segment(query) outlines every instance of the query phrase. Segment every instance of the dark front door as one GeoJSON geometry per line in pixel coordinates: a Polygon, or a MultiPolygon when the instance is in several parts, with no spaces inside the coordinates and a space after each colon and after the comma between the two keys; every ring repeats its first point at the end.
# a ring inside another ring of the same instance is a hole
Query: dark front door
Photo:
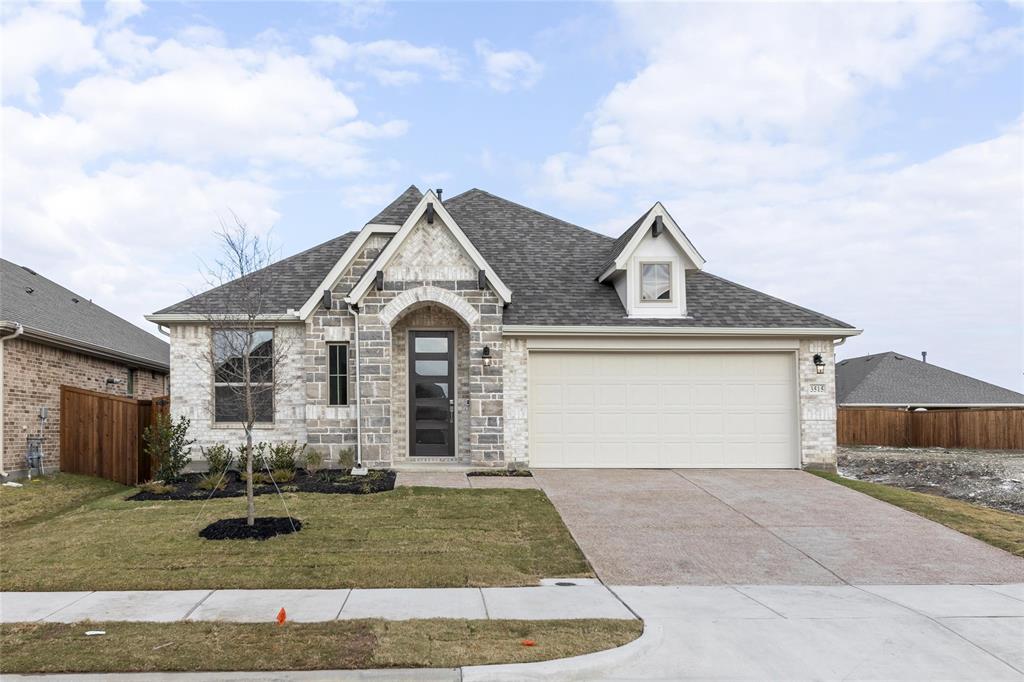
{"type": "Polygon", "coordinates": [[[455,410],[454,341],[453,332],[437,331],[411,331],[409,341],[409,421],[410,455],[422,457],[455,457],[454,418],[455,410]]]}

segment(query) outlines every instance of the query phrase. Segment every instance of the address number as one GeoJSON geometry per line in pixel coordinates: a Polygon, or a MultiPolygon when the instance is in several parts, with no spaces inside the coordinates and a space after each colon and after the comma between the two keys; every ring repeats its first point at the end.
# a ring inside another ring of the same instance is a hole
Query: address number
{"type": "Polygon", "coordinates": [[[826,388],[824,384],[810,384],[810,393],[826,393],[825,388],[826,388]]]}

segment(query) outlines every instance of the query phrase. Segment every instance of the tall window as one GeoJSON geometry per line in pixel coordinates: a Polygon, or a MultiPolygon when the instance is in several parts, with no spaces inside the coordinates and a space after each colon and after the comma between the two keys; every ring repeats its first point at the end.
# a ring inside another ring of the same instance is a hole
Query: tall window
{"type": "Polygon", "coordinates": [[[656,301],[663,302],[670,302],[672,298],[671,273],[671,263],[666,262],[662,263],[642,263],[641,268],[640,300],[646,302],[656,301]]]}
{"type": "Polygon", "coordinates": [[[128,369],[127,378],[126,394],[129,396],[133,396],[135,392],[135,369],[128,369]]]}
{"type": "Polygon", "coordinates": [[[242,330],[213,330],[215,422],[240,422],[246,420],[246,397],[245,354],[249,357],[248,372],[255,422],[273,422],[273,330],[242,330]]]}
{"type": "Polygon", "coordinates": [[[348,375],[348,345],[341,343],[327,344],[328,359],[329,405],[336,406],[347,405],[348,375]]]}

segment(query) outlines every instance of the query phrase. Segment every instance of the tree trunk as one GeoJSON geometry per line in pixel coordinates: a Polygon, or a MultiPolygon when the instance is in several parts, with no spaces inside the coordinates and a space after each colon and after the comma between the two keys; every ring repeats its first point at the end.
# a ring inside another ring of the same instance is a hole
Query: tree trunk
{"type": "Polygon", "coordinates": [[[246,471],[247,475],[246,480],[247,514],[247,525],[253,526],[255,517],[254,493],[253,478],[253,447],[251,430],[246,429],[246,448],[247,454],[246,461],[246,471]]]}

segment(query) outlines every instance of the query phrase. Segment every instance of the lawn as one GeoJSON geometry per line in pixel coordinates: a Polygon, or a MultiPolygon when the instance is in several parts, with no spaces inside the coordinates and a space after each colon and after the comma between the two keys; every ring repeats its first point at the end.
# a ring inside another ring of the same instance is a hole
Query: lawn
{"type": "Polygon", "coordinates": [[[0,626],[0,673],[16,673],[271,670],[297,670],[420,667],[448,668],[469,665],[540,661],[584,654],[620,646],[639,637],[644,626],[637,620],[502,621],[437,619],[401,621],[361,620],[286,625],[201,622],[156,623],[18,624],[0,626]],[[90,629],[106,630],[107,635],[87,637],[84,632],[90,629]],[[534,646],[523,646],[523,640],[533,640],[534,646]]]}
{"type": "Polygon", "coordinates": [[[830,473],[811,471],[821,477],[907,510],[1016,555],[1024,557],[1024,516],[939,496],[909,491],[886,485],[849,479],[830,473]]]}
{"type": "Polygon", "coordinates": [[[129,489],[115,482],[92,477],[68,474],[59,474],[23,482],[20,488],[0,486],[0,530],[6,531],[11,528],[28,523],[37,522],[77,508],[86,502],[129,489]]]}
{"type": "Polygon", "coordinates": [[[292,515],[304,521],[301,532],[266,540],[210,541],[199,538],[198,531],[213,520],[244,515],[245,498],[198,501],[125,502],[129,489],[98,491],[95,479],[59,477],[33,488],[31,496],[17,495],[25,489],[0,489],[0,506],[22,521],[4,529],[0,542],[0,590],[9,591],[261,588],[437,587],[532,585],[544,577],[591,577],[588,564],[546,496],[538,490],[407,488],[371,495],[294,493],[256,497],[257,515],[283,516],[285,503],[292,515]],[[38,498],[52,490],[75,503],[60,503],[64,511],[51,514],[23,511],[22,506],[39,507],[38,498]],[[78,496],[69,490],[80,486],[78,496]]]}

